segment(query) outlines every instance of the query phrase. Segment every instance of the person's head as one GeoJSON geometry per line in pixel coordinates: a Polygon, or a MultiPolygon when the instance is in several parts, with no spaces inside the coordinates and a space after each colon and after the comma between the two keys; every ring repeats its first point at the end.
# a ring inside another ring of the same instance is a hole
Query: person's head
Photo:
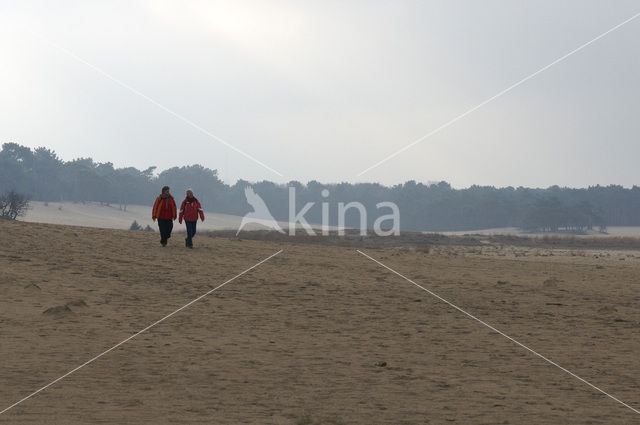
{"type": "Polygon", "coordinates": [[[187,198],[193,198],[194,196],[192,189],[188,189],[187,188],[186,193],[187,198]]]}
{"type": "Polygon", "coordinates": [[[163,196],[167,196],[170,195],[170,187],[168,186],[164,186],[162,189],[162,194],[163,196]]]}

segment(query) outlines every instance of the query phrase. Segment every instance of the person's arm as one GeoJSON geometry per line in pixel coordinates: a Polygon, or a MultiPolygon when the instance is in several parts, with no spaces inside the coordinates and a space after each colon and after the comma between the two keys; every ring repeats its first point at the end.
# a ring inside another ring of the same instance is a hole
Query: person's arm
{"type": "Polygon", "coordinates": [[[198,209],[198,212],[202,222],[203,220],[204,222],[204,214],[203,210],[199,201],[198,201],[197,205],[198,209]]]}
{"type": "Polygon", "coordinates": [[[177,217],[177,209],[176,204],[173,198],[171,198],[172,215],[172,219],[175,220],[177,217]]]}
{"type": "Polygon", "coordinates": [[[159,198],[156,198],[152,211],[152,219],[154,222],[157,218],[157,210],[159,198]]]}
{"type": "Polygon", "coordinates": [[[184,216],[184,212],[185,206],[186,201],[183,201],[181,205],[180,211],[179,212],[179,216],[178,220],[181,225],[184,216]]]}

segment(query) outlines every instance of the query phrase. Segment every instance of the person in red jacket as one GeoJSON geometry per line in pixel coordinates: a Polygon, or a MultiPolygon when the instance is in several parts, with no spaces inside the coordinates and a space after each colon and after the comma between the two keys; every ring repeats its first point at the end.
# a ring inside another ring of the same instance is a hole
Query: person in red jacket
{"type": "Polygon", "coordinates": [[[193,248],[193,242],[192,240],[196,233],[196,223],[197,225],[198,215],[203,222],[204,220],[204,213],[200,203],[194,195],[192,190],[188,189],[186,192],[186,198],[181,204],[179,216],[179,224],[184,219],[186,225],[187,237],[185,240],[186,247],[193,248]]]}
{"type": "Polygon", "coordinates": [[[152,218],[154,222],[157,218],[161,237],[161,243],[164,248],[167,244],[167,240],[170,238],[173,227],[173,222],[176,218],[176,205],[174,199],[170,193],[170,189],[169,186],[163,186],[161,195],[158,196],[154,204],[152,212],[152,218]]]}

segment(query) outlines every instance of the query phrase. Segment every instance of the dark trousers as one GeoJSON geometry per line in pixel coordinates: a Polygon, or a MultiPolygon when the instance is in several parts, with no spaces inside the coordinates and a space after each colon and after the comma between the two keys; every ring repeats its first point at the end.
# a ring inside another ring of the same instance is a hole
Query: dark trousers
{"type": "Polygon", "coordinates": [[[161,243],[166,246],[168,238],[170,238],[173,226],[173,220],[163,219],[158,218],[157,221],[158,221],[158,225],[161,237],[161,243]]]}
{"type": "Polygon", "coordinates": [[[194,235],[195,237],[196,231],[196,227],[197,221],[185,221],[187,233],[186,244],[188,246],[193,246],[193,242],[192,239],[194,235]]]}

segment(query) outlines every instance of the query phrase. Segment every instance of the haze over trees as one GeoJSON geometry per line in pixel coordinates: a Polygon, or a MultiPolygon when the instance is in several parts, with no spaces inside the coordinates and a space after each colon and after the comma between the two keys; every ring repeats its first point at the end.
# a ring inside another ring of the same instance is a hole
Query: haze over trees
{"type": "MultiPolygon", "coordinates": [[[[309,223],[321,223],[323,201],[329,205],[329,225],[338,225],[338,203],[357,201],[365,205],[368,214],[367,223],[370,229],[378,216],[391,213],[386,209],[377,209],[376,204],[387,201],[396,203],[400,211],[401,230],[438,231],[473,230],[486,228],[519,227],[528,230],[582,232],[589,229],[611,226],[640,226],[640,187],[625,188],[616,185],[591,187],[584,189],[563,188],[556,186],[541,188],[474,186],[463,189],[454,189],[446,182],[428,185],[412,181],[390,187],[374,183],[349,183],[327,184],[311,181],[305,185],[297,181],[281,184],[265,181],[252,183],[242,180],[228,186],[218,178],[217,171],[198,165],[174,167],[156,174],[156,167],[139,170],[133,167],[115,168],[112,163],[96,163],[90,157],[64,161],[52,150],[42,147],[33,150],[15,143],[4,143],[0,152],[0,193],[12,190],[32,200],[50,202],[98,202],[126,209],[128,204],[152,205],[162,186],[169,185],[176,200],[181,201],[187,188],[192,188],[205,209],[211,212],[242,215],[252,210],[245,200],[244,188],[249,185],[261,196],[277,220],[289,221],[289,187],[296,187],[296,213],[308,202],[315,203],[304,216],[309,223]],[[327,198],[320,196],[323,189],[330,191],[327,198]]],[[[359,227],[359,214],[355,209],[346,213],[346,226],[359,227]]]]}

